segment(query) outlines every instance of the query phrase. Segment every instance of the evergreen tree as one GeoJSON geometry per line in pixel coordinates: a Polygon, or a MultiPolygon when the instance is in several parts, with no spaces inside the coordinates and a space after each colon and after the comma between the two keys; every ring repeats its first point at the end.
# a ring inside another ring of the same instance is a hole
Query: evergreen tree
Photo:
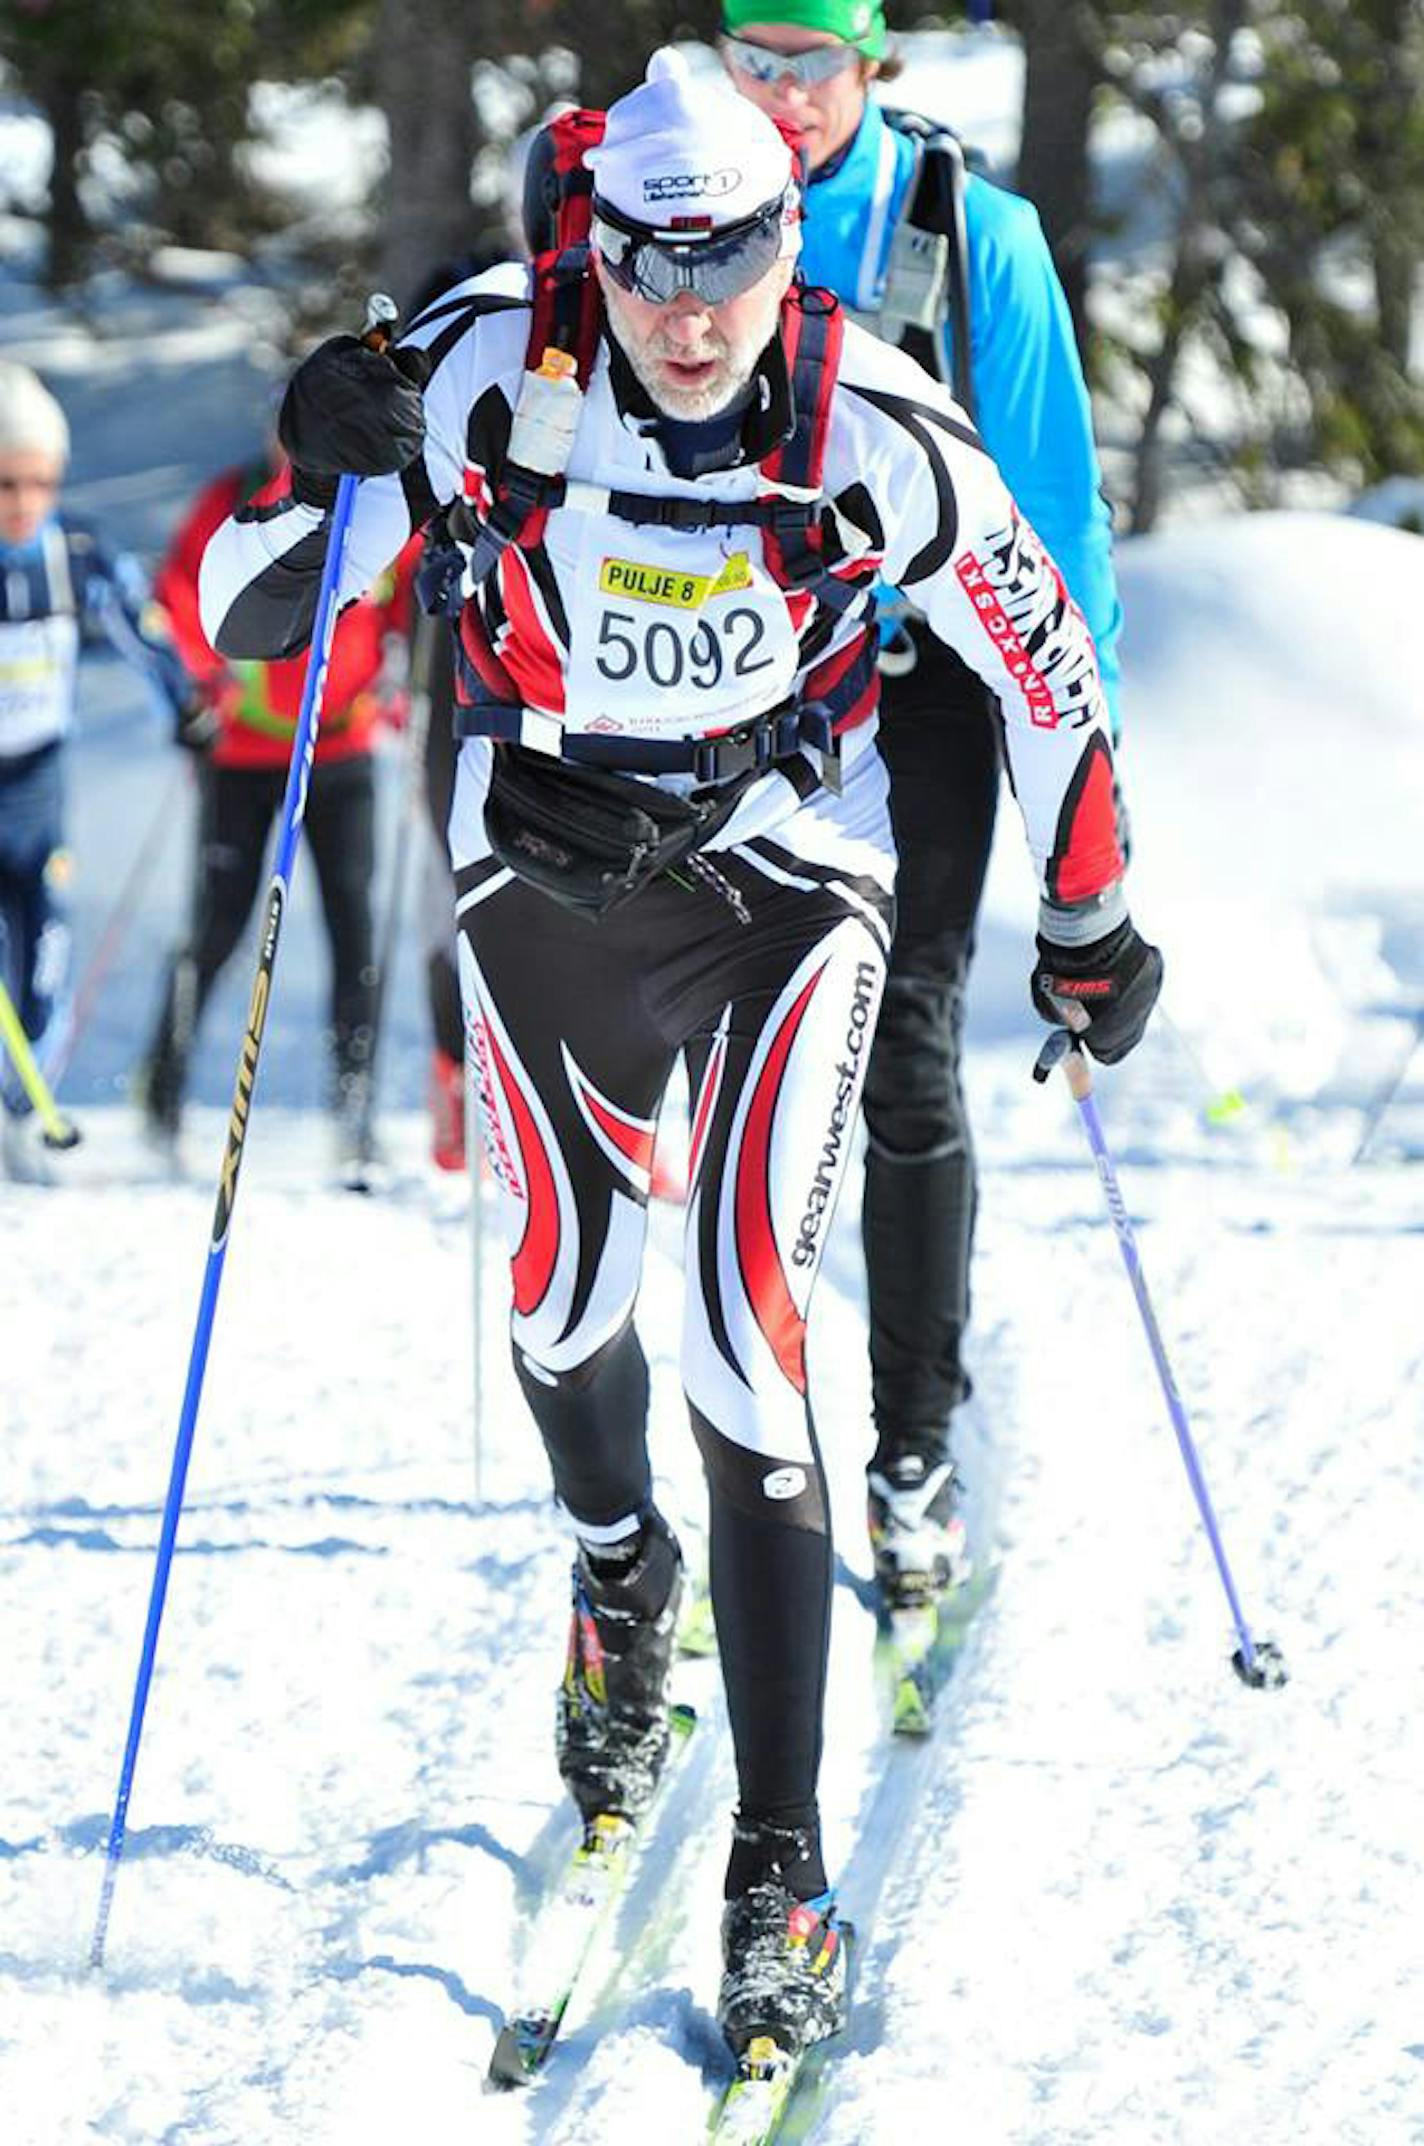
{"type": "Polygon", "coordinates": [[[1424,400],[1410,346],[1424,244],[1424,11],[1416,0],[1303,0],[1289,10],[1275,10],[1262,25],[1262,104],[1247,133],[1241,240],[1288,325],[1290,360],[1309,393],[1312,450],[1327,463],[1365,481],[1424,471],[1424,400]]]}
{"type": "Polygon", "coordinates": [[[93,236],[81,191],[87,163],[101,137],[115,141],[144,186],[140,209],[157,233],[189,244],[239,243],[250,228],[255,207],[239,153],[249,136],[250,91],[256,80],[320,74],[345,62],[370,17],[372,0],[173,0],[16,0],[0,17],[0,56],[50,123],[54,148],[48,207],[49,281],[59,286],[84,273],[93,236]]]}

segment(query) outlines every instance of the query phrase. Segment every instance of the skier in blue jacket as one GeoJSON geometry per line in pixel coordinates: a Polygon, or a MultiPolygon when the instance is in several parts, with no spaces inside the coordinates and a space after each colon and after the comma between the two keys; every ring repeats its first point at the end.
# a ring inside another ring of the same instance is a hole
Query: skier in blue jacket
{"type": "MultiPolygon", "coordinates": [[[[29,367],[0,362],[0,971],[40,1070],[48,1076],[64,1052],[68,1019],[69,934],[65,896],[70,867],[64,839],[64,741],[73,717],[78,662],[83,644],[102,635],[133,665],[188,743],[209,719],[167,637],[145,619],[147,585],[133,560],[113,554],[96,534],[56,507],[69,449],[68,425],[59,404],[29,367]]],[[[43,1175],[37,1120],[15,1070],[0,1056],[0,1142],[10,1176],[43,1175]]]]}
{"type": "MultiPolygon", "coordinates": [[[[829,286],[861,322],[907,350],[952,387],[1065,578],[1095,640],[1115,738],[1120,615],[1088,398],[1067,304],[1032,204],[969,172],[948,130],[870,101],[870,82],[886,69],[887,31],[879,0],[724,0],[723,58],[736,87],[772,116],[799,129],[809,172],[801,264],[807,282],[829,286]]],[[[891,773],[891,807],[899,853],[896,940],[863,1102],[868,1136],[863,1214],[876,1446],[869,1467],[869,1514],[877,1577],[891,1608],[936,1595],[967,1570],[951,1444],[951,1415],[970,1390],[960,1351],[967,1322],[977,1179],[959,1067],[966,983],[994,827],[1001,759],[996,706],[980,681],[888,590],[882,627],[881,750],[891,773]]],[[[1101,935],[1089,901],[1079,922],[1084,943],[1101,935]]]]}

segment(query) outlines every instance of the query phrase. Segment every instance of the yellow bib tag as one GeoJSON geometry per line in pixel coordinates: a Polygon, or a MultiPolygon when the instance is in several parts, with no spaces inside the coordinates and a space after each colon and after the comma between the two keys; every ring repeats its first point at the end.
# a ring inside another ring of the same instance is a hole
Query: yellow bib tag
{"type": "Polygon", "coordinates": [[[748,556],[741,551],[730,556],[716,576],[686,574],[656,566],[605,556],[600,569],[599,588],[603,593],[630,600],[689,610],[698,610],[709,597],[746,589],[752,584],[748,556]]]}

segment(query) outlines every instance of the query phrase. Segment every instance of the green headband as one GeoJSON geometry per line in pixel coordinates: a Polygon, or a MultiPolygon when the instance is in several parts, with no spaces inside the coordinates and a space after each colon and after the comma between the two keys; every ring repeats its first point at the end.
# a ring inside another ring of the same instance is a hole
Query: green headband
{"type": "Polygon", "coordinates": [[[736,35],[747,24],[786,26],[827,32],[854,46],[868,59],[883,57],[887,41],[886,25],[881,0],[723,0],[723,24],[726,31],[736,35]]]}

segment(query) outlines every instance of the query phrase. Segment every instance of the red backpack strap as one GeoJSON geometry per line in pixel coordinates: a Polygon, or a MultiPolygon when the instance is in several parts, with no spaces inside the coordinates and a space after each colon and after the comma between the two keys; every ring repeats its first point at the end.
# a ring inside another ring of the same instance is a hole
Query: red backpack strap
{"type": "MultiPolygon", "coordinates": [[[[791,433],[761,465],[763,480],[818,496],[822,482],[828,432],[844,334],[844,315],[833,293],[816,287],[793,286],[782,305],[781,331],[790,381],[793,421],[791,433]]],[[[864,591],[835,577],[825,556],[824,502],[815,496],[773,501],[764,540],[767,565],[781,588],[809,593],[832,608],[842,612],[861,600],[864,591]]]]}
{"type": "Polygon", "coordinates": [[[584,159],[587,150],[602,142],[607,116],[602,110],[582,108],[565,111],[540,129],[533,139],[526,164],[522,203],[522,219],[525,239],[531,258],[586,242],[590,232],[593,180],[584,159]]]}
{"type": "Polygon", "coordinates": [[[526,353],[526,369],[536,370],[546,349],[553,347],[573,354],[580,386],[586,386],[593,368],[602,320],[601,297],[591,267],[588,245],[584,243],[544,254],[534,260],[530,330],[526,353]]]}
{"type": "Polygon", "coordinates": [[[600,300],[587,256],[592,220],[593,175],[585,160],[587,152],[601,143],[606,127],[605,111],[578,107],[557,116],[541,133],[549,145],[545,193],[552,192],[549,236],[544,246],[534,248],[535,270],[534,303],[527,363],[532,370],[550,345],[574,354],[580,384],[585,385],[592,369],[601,321],[600,300]]]}
{"type": "MultiPolygon", "coordinates": [[[[531,237],[549,240],[533,259],[530,323],[524,370],[534,373],[550,347],[573,355],[579,387],[586,387],[594,366],[602,320],[601,297],[590,264],[588,238],[591,226],[592,175],[584,161],[585,152],[602,140],[606,114],[595,109],[572,109],[543,127],[531,148],[525,195],[525,220],[531,237]]],[[[508,463],[485,474],[493,498],[473,541],[468,570],[476,584],[488,578],[511,543],[529,547],[541,541],[546,514],[563,497],[564,477],[537,473],[508,463]]]]}
{"type": "Polygon", "coordinates": [[[765,476],[775,482],[820,489],[832,401],[839,369],[844,333],[844,314],[834,294],[820,287],[792,285],[783,302],[781,316],[782,341],[792,388],[794,423],[791,434],[762,465],[765,476]]]}

